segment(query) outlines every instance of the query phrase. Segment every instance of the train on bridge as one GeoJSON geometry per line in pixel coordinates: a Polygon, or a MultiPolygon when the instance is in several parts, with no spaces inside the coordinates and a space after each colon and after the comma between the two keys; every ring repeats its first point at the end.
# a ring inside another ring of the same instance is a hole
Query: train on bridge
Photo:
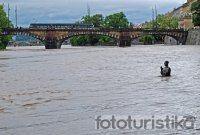
{"type": "Polygon", "coordinates": [[[36,28],[43,29],[49,29],[47,28],[52,29],[64,29],[71,28],[69,29],[74,28],[87,29],[94,28],[94,25],[93,24],[89,24],[73,23],[33,23],[31,24],[30,24],[29,28],[32,29],[36,28]]]}

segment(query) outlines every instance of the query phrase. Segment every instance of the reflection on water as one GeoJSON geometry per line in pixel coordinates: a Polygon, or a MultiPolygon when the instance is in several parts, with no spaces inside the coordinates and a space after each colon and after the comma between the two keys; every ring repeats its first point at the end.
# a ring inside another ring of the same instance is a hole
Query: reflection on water
{"type": "Polygon", "coordinates": [[[124,135],[141,134],[151,135],[160,134],[200,134],[199,130],[176,131],[166,130],[167,131],[158,130],[95,130],[94,119],[96,115],[133,115],[152,116],[175,115],[182,116],[189,115],[199,117],[200,111],[200,46],[134,46],[129,48],[107,47],[67,47],[60,50],[48,50],[38,47],[28,47],[10,48],[6,51],[0,52],[0,135],[16,134],[25,135],[29,132],[29,135],[55,135],[65,134],[72,135],[102,135],[120,134],[124,135]],[[165,60],[169,60],[172,71],[172,77],[160,77],[159,73],[160,67],[165,60]]]}

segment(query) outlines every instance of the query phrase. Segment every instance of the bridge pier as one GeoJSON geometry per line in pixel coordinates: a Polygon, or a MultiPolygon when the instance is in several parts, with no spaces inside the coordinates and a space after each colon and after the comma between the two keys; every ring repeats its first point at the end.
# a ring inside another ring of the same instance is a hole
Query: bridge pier
{"type": "Polygon", "coordinates": [[[180,39],[180,40],[183,46],[184,45],[185,45],[187,40],[188,34],[188,32],[185,32],[180,39]]]}
{"type": "Polygon", "coordinates": [[[123,36],[122,38],[121,36],[117,44],[119,47],[130,47],[131,45],[131,38],[128,36],[123,36]]]}
{"type": "Polygon", "coordinates": [[[49,39],[47,38],[44,43],[45,44],[45,48],[48,49],[61,49],[61,45],[62,45],[58,40],[54,39],[49,39]]]}

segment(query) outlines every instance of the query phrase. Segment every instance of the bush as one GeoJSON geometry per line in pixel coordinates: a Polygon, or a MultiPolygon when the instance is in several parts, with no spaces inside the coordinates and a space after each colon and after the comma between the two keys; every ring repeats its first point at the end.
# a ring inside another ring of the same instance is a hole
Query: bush
{"type": "Polygon", "coordinates": [[[153,44],[153,43],[155,40],[154,36],[150,35],[146,35],[142,37],[139,39],[139,41],[144,43],[144,45],[148,45],[153,44]]]}
{"type": "Polygon", "coordinates": [[[193,12],[193,17],[192,15],[193,21],[194,26],[200,26],[200,0],[197,0],[197,1],[193,3],[191,7],[191,11],[193,12]]]}

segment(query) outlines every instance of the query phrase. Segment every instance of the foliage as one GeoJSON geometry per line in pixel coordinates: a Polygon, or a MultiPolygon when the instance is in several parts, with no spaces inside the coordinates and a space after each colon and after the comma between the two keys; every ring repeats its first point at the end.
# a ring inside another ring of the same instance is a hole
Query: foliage
{"type": "MultiPolygon", "coordinates": [[[[8,19],[6,15],[6,11],[5,13],[3,5],[0,5],[0,31],[1,33],[2,28],[6,28],[8,25],[8,19]]],[[[0,36],[0,50],[7,48],[6,47],[6,46],[11,39],[11,36],[0,36]]],[[[10,26],[12,26],[11,24],[10,26]]]]}
{"type": "Polygon", "coordinates": [[[144,45],[154,44],[152,43],[155,41],[155,37],[151,35],[146,35],[141,37],[140,36],[139,41],[144,43],[144,45]]]}
{"type": "Polygon", "coordinates": [[[105,28],[127,28],[129,24],[128,19],[127,19],[125,14],[122,12],[118,13],[117,13],[107,16],[105,19],[104,24],[105,28]]]}
{"type": "Polygon", "coordinates": [[[198,0],[192,4],[191,9],[193,13],[192,14],[193,22],[194,26],[200,26],[200,0],[198,0]]]}
{"type": "Polygon", "coordinates": [[[157,25],[157,28],[162,29],[174,29],[178,28],[178,18],[172,16],[166,15],[158,15],[156,20],[149,22],[148,21],[145,25],[146,28],[156,28],[157,25]]]}
{"type": "MultiPolygon", "coordinates": [[[[178,18],[172,16],[166,15],[158,15],[156,20],[150,22],[146,22],[145,24],[145,28],[154,29],[158,28],[159,29],[174,29],[178,28],[178,18]]],[[[162,37],[158,35],[146,35],[144,37],[140,38],[140,41],[145,43],[143,44],[152,44],[154,42],[162,40],[162,37]]]]}
{"type": "Polygon", "coordinates": [[[8,19],[6,15],[6,11],[5,13],[3,5],[0,5],[0,28],[6,28],[8,23],[7,24],[8,20],[7,22],[8,19]]]}
{"type": "MultiPolygon", "coordinates": [[[[128,20],[123,12],[119,12],[121,13],[117,13],[107,16],[104,20],[104,16],[102,14],[98,14],[91,16],[83,16],[80,22],[78,23],[93,24],[95,28],[124,28],[128,27],[129,23],[128,20]]],[[[114,44],[114,40],[112,38],[104,36],[99,36],[83,35],[85,36],[80,36],[72,37],[70,41],[72,45],[76,46],[80,45],[81,46],[89,45],[102,44],[114,44]]]]}
{"type": "Polygon", "coordinates": [[[9,36],[2,36],[1,38],[0,36],[0,41],[1,41],[0,45],[0,49],[5,49],[7,44],[8,44],[11,39],[11,37],[9,36]]]}
{"type": "Polygon", "coordinates": [[[70,41],[72,45],[77,46],[79,45],[82,46],[86,44],[86,40],[85,36],[78,36],[71,38],[71,40],[70,41]]]}
{"type": "Polygon", "coordinates": [[[102,27],[103,25],[104,18],[102,14],[97,14],[93,16],[90,16],[86,15],[88,16],[83,16],[82,19],[82,23],[91,24],[93,24],[95,28],[96,27],[102,27]]]}

